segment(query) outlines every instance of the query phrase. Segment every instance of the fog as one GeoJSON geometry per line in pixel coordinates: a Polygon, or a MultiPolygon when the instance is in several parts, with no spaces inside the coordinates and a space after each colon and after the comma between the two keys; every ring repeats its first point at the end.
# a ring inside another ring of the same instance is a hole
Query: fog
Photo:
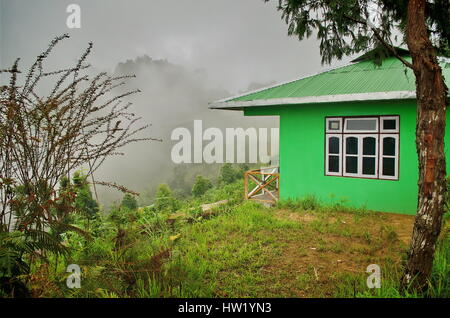
{"type": "MultiPolygon", "coordinates": [[[[128,89],[138,88],[143,92],[132,97],[134,113],[143,117],[143,123],[152,125],[145,133],[151,137],[162,138],[162,142],[150,142],[131,145],[123,149],[125,156],[109,159],[96,174],[96,178],[119,183],[139,192],[144,192],[160,183],[169,182],[173,175],[174,166],[170,158],[170,132],[177,127],[192,128],[193,119],[202,119],[205,127],[275,127],[279,124],[276,118],[248,118],[238,111],[208,110],[208,102],[277,82],[289,80],[320,71],[324,67],[320,64],[319,43],[313,38],[301,42],[295,38],[287,36],[287,28],[276,8],[277,0],[266,3],[261,0],[135,0],[128,1],[104,0],[81,0],[74,2],[81,7],[81,29],[68,29],[66,7],[74,1],[58,0],[0,0],[0,70],[9,67],[17,57],[21,58],[21,67],[26,68],[47,45],[54,36],[68,33],[71,37],[56,48],[46,65],[50,69],[57,69],[74,63],[91,40],[95,45],[89,60],[93,72],[107,71],[112,74],[134,74],[138,77],[129,82],[128,89]]],[[[107,189],[98,189],[102,203],[108,204],[122,195],[107,189]]],[[[334,65],[346,63],[349,58],[334,65]]]]}

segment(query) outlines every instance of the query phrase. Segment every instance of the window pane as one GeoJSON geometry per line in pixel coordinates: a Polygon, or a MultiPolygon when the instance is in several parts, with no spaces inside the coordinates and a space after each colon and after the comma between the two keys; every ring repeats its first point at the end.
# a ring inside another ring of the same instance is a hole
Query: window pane
{"type": "Polygon", "coordinates": [[[363,157],[363,174],[368,175],[375,175],[375,158],[369,157],[363,157]]]}
{"type": "Polygon", "coordinates": [[[386,176],[395,176],[395,158],[383,158],[383,169],[382,174],[386,176]]]}
{"type": "Polygon", "coordinates": [[[358,169],[358,159],[357,157],[353,157],[347,156],[346,159],[346,172],[349,173],[357,173],[358,169]]]}
{"type": "Polygon", "coordinates": [[[363,140],[363,154],[366,155],[375,155],[376,147],[376,139],[373,137],[365,137],[363,140]]]}
{"type": "Polygon", "coordinates": [[[339,172],[339,156],[329,156],[328,167],[328,171],[331,172],[339,172]]]}
{"type": "Polygon", "coordinates": [[[358,139],[355,137],[347,137],[346,140],[346,154],[357,154],[358,152],[358,139]]]}
{"type": "Polygon", "coordinates": [[[339,130],[340,128],[340,122],[337,120],[330,120],[328,123],[328,129],[331,130],[339,130]]]}
{"type": "Polygon", "coordinates": [[[347,130],[351,130],[360,131],[362,130],[367,131],[376,131],[376,129],[377,119],[347,119],[346,122],[347,122],[346,126],[347,130]]]}
{"type": "Polygon", "coordinates": [[[396,120],[394,119],[387,119],[383,120],[383,129],[386,130],[395,130],[396,128],[396,120]]]}
{"type": "Polygon", "coordinates": [[[340,153],[340,149],[339,138],[337,137],[330,137],[329,140],[329,153],[332,154],[338,154],[340,153]]]}
{"type": "Polygon", "coordinates": [[[383,155],[393,156],[397,155],[395,153],[395,138],[391,137],[387,137],[383,138],[383,155]]]}

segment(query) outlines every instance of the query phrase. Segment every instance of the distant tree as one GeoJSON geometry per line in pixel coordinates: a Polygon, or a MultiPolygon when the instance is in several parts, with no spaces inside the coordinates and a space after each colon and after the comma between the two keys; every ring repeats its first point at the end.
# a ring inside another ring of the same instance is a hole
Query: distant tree
{"type": "Polygon", "coordinates": [[[226,184],[228,184],[232,183],[237,179],[237,175],[236,171],[231,163],[225,163],[221,168],[219,174],[219,182],[226,184]]]}
{"type": "Polygon", "coordinates": [[[126,193],[123,198],[121,203],[121,207],[124,208],[131,210],[134,210],[138,208],[138,204],[136,199],[135,196],[132,195],[128,193],[126,193]]]}
{"type": "Polygon", "coordinates": [[[245,172],[248,172],[246,171],[250,170],[250,166],[249,165],[245,163],[242,163],[238,165],[237,178],[242,178],[245,172]]]}
{"type": "Polygon", "coordinates": [[[189,179],[190,176],[188,175],[189,169],[193,168],[186,165],[177,165],[173,168],[172,172],[173,176],[169,182],[169,186],[176,191],[177,194],[181,197],[186,197],[190,195],[191,193],[192,188],[191,187],[192,183],[189,179]]]}
{"type": "Polygon", "coordinates": [[[232,183],[237,180],[243,178],[245,172],[249,170],[251,170],[250,169],[249,165],[244,163],[238,165],[234,165],[230,163],[224,163],[220,169],[219,174],[219,182],[226,184],[228,184],[232,183]]]}
{"type": "Polygon", "coordinates": [[[178,206],[178,203],[174,196],[172,191],[169,187],[169,186],[165,184],[162,184],[158,186],[158,187],[155,198],[155,208],[159,211],[173,212],[177,210],[178,206]]]}
{"type": "Polygon", "coordinates": [[[413,70],[416,80],[417,109],[416,146],[419,160],[418,201],[417,214],[407,264],[402,280],[402,288],[409,286],[419,290],[426,287],[431,272],[436,242],[441,230],[447,189],[446,178],[446,161],[444,149],[444,139],[446,123],[447,87],[437,58],[438,54],[449,56],[450,26],[450,2],[446,0],[313,0],[278,0],[278,8],[282,13],[282,17],[288,25],[288,34],[297,36],[301,40],[311,36],[315,30],[320,43],[322,62],[330,63],[333,58],[340,59],[344,56],[375,48],[380,48],[373,51],[372,58],[377,64],[381,63],[383,56],[392,55],[399,59],[404,66],[413,70]],[[407,45],[412,58],[411,62],[399,54],[393,45],[392,38],[396,30],[407,45]]]}
{"type": "Polygon", "coordinates": [[[212,188],[212,182],[208,179],[200,175],[199,174],[196,178],[195,182],[192,189],[192,193],[194,197],[199,197],[206,193],[206,191],[212,188]]]}

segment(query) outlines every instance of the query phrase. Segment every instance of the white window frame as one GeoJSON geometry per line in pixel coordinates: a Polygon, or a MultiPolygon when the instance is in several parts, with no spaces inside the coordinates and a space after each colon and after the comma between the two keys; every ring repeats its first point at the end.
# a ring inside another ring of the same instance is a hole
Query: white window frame
{"type": "Polygon", "coordinates": [[[332,118],[334,117],[328,117],[330,118],[326,118],[326,133],[331,133],[329,134],[336,133],[342,133],[343,125],[343,118],[341,117],[332,118]],[[332,121],[339,121],[339,128],[340,129],[336,130],[329,129],[329,122],[331,122],[332,121]]]}
{"type": "Polygon", "coordinates": [[[399,133],[399,116],[384,116],[380,117],[380,133],[388,133],[386,134],[393,133],[399,133]],[[386,120],[395,120],[396,122],[396,128],[394,129],[383,129],[383,121],[386,120]]]}
{"type": "Polygon", "coordinates": [[[370,116],[364,117],[360,116],[338,117],[326,117],[325,124],[326,124],[325,131],[325,176],[331,176],[352,177],[361,178],[387,180],[399,180],[400,158],[400,117],[397,115],[389,115],[385,116],[382,115],[378,116],[370,116]],[[358,158],[358,173],[345,173],[346,163],[346,137],[356,137],[358,141],[358,155],[350,155],[358,158]],[[347,121],[353,119],[359,120],[364,119],[371,120],[376,119],[376,130],[372,131],[362,130],[346,130],[347,121]],[[383,137],[393,137],[396,143],[395,152],[395,156],[383,155],[383,137]],[[363,139],[366,137],[374,137],[376,141],[376,146],[375,155],[363,155],[363,139]],[[394,167],[395,171],[395,176],[387,176],[382,174],[383,164],[383,158],[395,158],[395,163],[394,167]],[[363,157],[371,157],[375,158],[375,175],[362,174],[363,165],[363,157]],[[339,138],[340,154],[329,154],[329,138],[335,137],[339,138]],[[329,172],[329,155],[339,156],[339,172],[329,172]],[[396,129],[383,129],[383,120],[396,120],[396,129]],[[339,130],[329,130],[329,121],[339,121],[340,125],[339,130]]]}
{"type": "Polygon", "coordinates": [[[380,144],[379,169],[379,179],[392,180],[398,180],[399,168],[399,135],[397,134],[380,134],[380,139],[379,144],[380,144]],[[383,152],[383,148],[384,146],[383,139],[387,137],[391,137],[394,138],[395,142],[395,154],[394,156],[390,155],[384,155],[383,152]],[[395,159],[394,168],[395,173],[394,176],[384,175],[383,174],[383,158],[393,158],[395,159]]]}
{"type": "Polygon", "coordinates": [[[348,177],[355,177],[364,178],[377,179],[378,177],[378,134],[376,133],[374,134],[344,134],[342,139],[343,149],[342,162],[343,160],[343,176],[348,177]],[[363,155],[363,140],[367,137],[375,138],[375,155],[363,155]],[[375,174],[371,175],[372,174],[363,174],[363,157],[370,157],[375,158],[375,174]],[[357,158],[358,166],[357,173],[349,173],[345,171],[346,167],[345,163],[348,156],[357,158]],[[346,144],[346,138],[357,138],[358,146],[358,154],[347,154],[346,144]]]}
{"type": "Polygon", "coordinates": [[[337,176],[341,176],[342,174],[343,147],[342,140],[342,134],[327,134],[326,137],[326,150],[325,167],[326,175],[337,176]],[[330,154],[329,151],[329,139],[333,137],[337,137],[339,140],[339,153],[337,154],[330,154]],[[329,156],[338,156],[339,158],[339,171],[337,172],[330,172],[329,169],[329,156]]]}

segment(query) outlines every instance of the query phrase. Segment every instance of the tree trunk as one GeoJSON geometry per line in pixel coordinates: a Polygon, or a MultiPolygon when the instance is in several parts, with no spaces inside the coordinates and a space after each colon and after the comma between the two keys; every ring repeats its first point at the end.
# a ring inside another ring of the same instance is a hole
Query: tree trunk
{"type": "Polygon", "coordinates": [[[402,279],[402,287],[423,290],[426,286],[431,272],[436,243],[442,227],[442,217],[445,210],[445,201],[447,189],[446,176],[446,165],[444,147],[444,140],[446,120],[446,108],[447,88],[433,47],[428,34],[425,19],[425,0],[409,0],[407,16],[407,43],[412,59],[413,69],[416,79],[417,107],[416,145],[419,159],[418,204],[407,264],[402,279]]]}

